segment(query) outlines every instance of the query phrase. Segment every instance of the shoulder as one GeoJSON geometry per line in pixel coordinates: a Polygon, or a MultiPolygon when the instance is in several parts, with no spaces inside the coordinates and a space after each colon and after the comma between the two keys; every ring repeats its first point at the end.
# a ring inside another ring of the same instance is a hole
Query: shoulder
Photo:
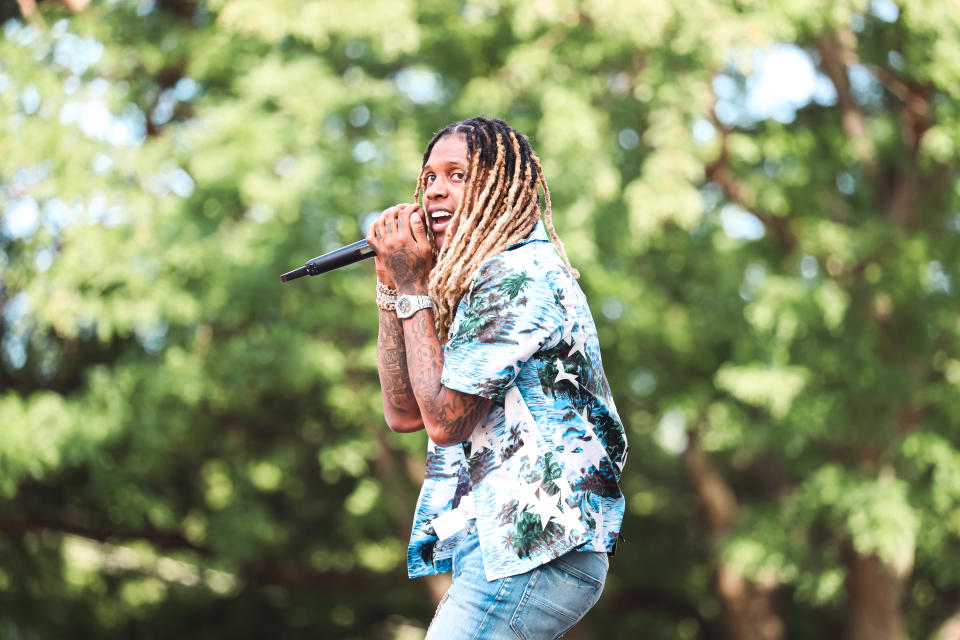
{"type": "Polygon", "coordinates": [[[538,290],[545,292],[553,290],[553,283],[564,266],[551,243],[537,241],[515,246],[489,258],[479,267],[470,287],[470,292],[498,290],[499,293],[514,293],[513,297],[524,291],[538,290]]]}

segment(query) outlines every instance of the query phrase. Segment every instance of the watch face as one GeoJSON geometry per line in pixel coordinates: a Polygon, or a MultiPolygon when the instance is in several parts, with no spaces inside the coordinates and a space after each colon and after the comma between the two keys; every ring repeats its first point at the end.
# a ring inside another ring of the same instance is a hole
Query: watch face
{"type": "Polygon", "coordinates": [[[396,312],[399,318],[406,318],[412,316],[417,310],[433,307],[430,297],[424,296],[400,295],[396,302],[396,312]]]}

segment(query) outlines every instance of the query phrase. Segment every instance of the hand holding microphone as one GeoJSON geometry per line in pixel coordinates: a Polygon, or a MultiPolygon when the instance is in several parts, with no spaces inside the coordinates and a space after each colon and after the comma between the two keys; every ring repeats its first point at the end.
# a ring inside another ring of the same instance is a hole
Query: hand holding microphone
{"type": "Polygon", "coordinates": [[[378,256],[376,262],[378,279],[389,288],[402,289],[407,293],[426,288],[433,259],[432,249],[422,217],[419,205],[415,203],[408,203],[389,208],[373,223],[368,231],[366,241],[376,249],[378,256]]]}

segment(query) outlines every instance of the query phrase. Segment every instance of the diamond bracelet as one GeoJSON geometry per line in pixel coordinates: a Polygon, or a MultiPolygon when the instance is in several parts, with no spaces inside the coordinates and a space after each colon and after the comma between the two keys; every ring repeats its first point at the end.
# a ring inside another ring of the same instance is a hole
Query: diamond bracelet
{"type": "Polygon", "coordinates": [[[389,288],[378,280],[377,285],[376,303],[379,308],[386,311],[395,311],[397,296],[397,290],[389,288]]]}

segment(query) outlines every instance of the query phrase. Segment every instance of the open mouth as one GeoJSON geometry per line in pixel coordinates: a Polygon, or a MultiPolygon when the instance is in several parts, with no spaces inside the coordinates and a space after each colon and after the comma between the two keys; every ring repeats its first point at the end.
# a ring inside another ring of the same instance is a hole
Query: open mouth
{"type": "Polygon", "coordinates": [[[431,228],[434,234],[439,234],[444,232],[452,219],[452,212],[448,211],[436,211],[431,214],[431,228]]]}

